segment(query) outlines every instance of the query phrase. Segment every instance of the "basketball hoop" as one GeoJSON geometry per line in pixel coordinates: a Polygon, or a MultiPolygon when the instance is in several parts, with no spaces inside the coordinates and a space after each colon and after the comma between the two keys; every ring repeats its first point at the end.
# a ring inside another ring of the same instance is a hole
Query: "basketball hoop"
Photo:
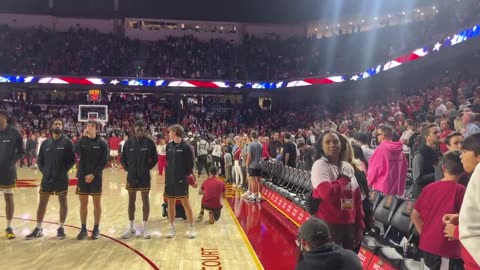
{"type": "Polygon", "coordinates": [[[108,106],[106,105],[79,105],[78,116],[78,121],[81,122],[95,121],[101,124],[102,128],[103,131],[108,121],[108,106]]]}

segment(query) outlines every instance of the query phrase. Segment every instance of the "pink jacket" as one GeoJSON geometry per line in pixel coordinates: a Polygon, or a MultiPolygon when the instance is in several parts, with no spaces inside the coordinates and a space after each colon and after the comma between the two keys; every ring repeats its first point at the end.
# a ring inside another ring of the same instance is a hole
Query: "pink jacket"
{"type": "Polygon", "coordinates": [[[372,188],[374,190],[382,191],[385,195],[403,195],[405,189],[407,169],[407,161],[403,152],[401,142],[383,141],[373,154],[369,162],[368,175],[368,183],[372,188]]]}

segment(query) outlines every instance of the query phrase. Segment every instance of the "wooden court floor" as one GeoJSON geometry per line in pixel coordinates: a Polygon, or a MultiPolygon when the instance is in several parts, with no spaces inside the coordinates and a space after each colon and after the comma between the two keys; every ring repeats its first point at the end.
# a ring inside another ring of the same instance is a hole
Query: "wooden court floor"
{"type": "MultiPolygon", "coordinates": [[[[183,269],[187,270],[204,269],[219,269],[236,270],[263,269],[227,203],[224,203],[221,220],[212,225],[205,222],[196,224],[197,239],[189,239],[185,237],[188,222],[181,220],[176,220],[177,236],[173,239],[164,238],[168,228],[167,218],[162,217],[162,211],[164,178],[157,175],[156,171],[152,170],[152,190],[149,197],[151,205],[149,227],[152,233],[152,239],[147,240],[140,237],[124,240],[120,237],[128,227],[127,205],[128,195],[125,189],[125,174],[122,170],[105,169],[102,202],[102,219],[100,225],[101,238],[95,241],[89,240],[77,241],[76,236],[80,227],[78,198],[75,194],[75,186],[69,186],[68,203],[69,211],[65,226],[66,240],[57,240],[55,236],[58,227],[59,209],[57,198],[53,195],[50,199],[43,227],[45,237],[32,240],[25,240],[25,236],[34,229],[38,199],[38,186],[41,175],[36,169],[18,168],[18,186],[14,192],[16,210],[12,226],[17,236],[13,241],[0,238],[0,249],[3,255],[0,269],[135,269],[183,269]]],[[[196,220],[200,206],[200,196],[197,189],[190,188],[190,199],[196,220]]],[[[137,233],[141,232],[142,225],[141,198],[137,195],[136,212],[136,221],[137,233]]],[[[6,224],[4,200],[0,197],[0,225],[2,235],[6,224]]],[[[93,227],[93,208],[90,200],[87,226],[90,231],[93,227]]],[[[228,194],[232,196],[239,195],[230,190],[228,194]]],[[[199,186],[205,180],[199,178],[199,186]]]]}

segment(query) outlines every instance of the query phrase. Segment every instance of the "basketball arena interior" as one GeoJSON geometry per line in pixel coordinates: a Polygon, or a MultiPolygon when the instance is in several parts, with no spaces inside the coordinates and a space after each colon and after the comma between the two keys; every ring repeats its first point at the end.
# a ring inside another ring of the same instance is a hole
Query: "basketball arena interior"
{"type": "Polygon", "coordinates": [[[6,234],[0,240],[3,257],[0,269],[156,269],[299,270],[480,269],[480,87],[480,0],[261,0],[226,1],[82,0],[1,0],[0,11],[0,198],[0,227],[6,234]]]}

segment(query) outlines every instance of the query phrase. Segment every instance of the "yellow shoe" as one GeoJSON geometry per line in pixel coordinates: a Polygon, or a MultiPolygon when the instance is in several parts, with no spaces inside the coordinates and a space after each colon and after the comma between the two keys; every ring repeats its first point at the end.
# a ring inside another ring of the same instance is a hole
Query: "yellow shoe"
{"type": "Polygon", "coordinates": [[[11,229],[10,227],[6,229],[5,232],[5,237],[10,240],[16,238],[16,236],[13,231],[12,228],[11,229]]]}

